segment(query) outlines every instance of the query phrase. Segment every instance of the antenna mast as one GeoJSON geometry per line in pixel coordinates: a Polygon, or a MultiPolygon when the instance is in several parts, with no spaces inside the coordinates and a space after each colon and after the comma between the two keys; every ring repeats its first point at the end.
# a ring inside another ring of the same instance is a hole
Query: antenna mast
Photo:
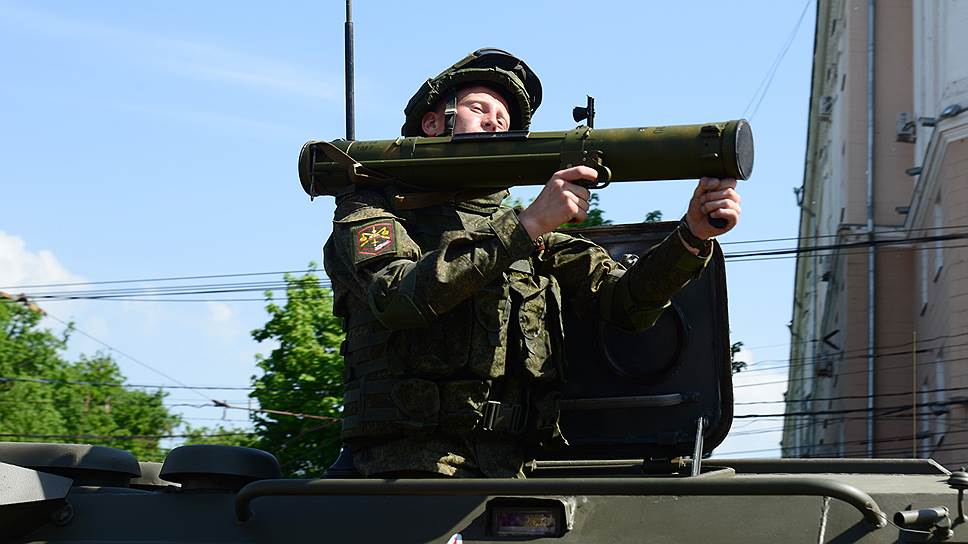
{"type": "Polygon", "coordinates": [[[352,15],[352,0],[346,0],[346,21],[344,25],[345,47],[345,57],[344,61],[345,73],[345,100],[346,140],[355,140],[355,111],[354,68],[354,45],[352,15]]]}

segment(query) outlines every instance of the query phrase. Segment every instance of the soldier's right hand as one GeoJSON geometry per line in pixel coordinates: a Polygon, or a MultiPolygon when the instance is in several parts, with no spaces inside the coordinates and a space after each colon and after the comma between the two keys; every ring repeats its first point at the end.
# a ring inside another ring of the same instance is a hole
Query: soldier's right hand
{"type": "Polygon", "coordinates": [[[593,169],[586,166],[578,166],[555,172],[537,197],[519,216],[519,220],[534,240],[564,223],[579,223],[587,218],[590,194],[589,190],[583,186],[572,182],[585,181],[592,185],[599,174],[593,169]]]}

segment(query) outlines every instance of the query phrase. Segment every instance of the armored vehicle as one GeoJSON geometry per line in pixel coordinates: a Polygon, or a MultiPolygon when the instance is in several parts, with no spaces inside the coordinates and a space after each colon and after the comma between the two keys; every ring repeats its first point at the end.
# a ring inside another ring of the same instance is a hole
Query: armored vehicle
{"type": "MultiPolygon", "coordinates": [[[[185,446],[171,450],[163,464],[140,462],[125,451],[98,446],[18,443],[0,443],[0,539],[13,542],[584,542],[968,542],[962,499],[968,473],[951,473],[931,460],[793,459],[717,459],[708,455],[725,438],[733,418],[724,261],[718,246],[712,263],[699,279],[680,293],[653,329],[635,336],[568,312],[566,322],[568,377],[561,401],[562,427],[569,446],[532,452],[526,479],[363,480],[338,467],[315,479],[281,479],[277,460],[268,452],[229,446],[185,446]]],[[[588,228],[580,232],[609,250],[614,258],[629,262],[672,230],[674,222],[588,228]]]]}

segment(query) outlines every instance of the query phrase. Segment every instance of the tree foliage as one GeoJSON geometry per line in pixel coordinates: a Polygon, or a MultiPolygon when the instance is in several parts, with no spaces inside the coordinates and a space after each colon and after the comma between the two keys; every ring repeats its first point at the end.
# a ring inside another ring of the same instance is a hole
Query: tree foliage
{"type": "Polygon", "coordinates": [[[564,229],[579,228],[611,224],[613,221],[604,219],[604,211],[599,206],[599,195],[596,193],[592,193],[589,199],[589,208],[586,219],[579,223],[569,223],[563,224],[560,228],[564,229]]]}
{"type": "Polygon", "coordinates": [[[75,363],[65,359],[64,354],[71,331],[70,327],[60,336],[41,326],[42,313],[36,309],[8,299],[0,299],[0,435],[0,441],[79,442],[103,445],[126,449],[142,460],[159,460],[163,455],[157,436],[171,433],[180,422],[179,417],[170,413],[163,403],[165,392],[133,390],[120,386],[126,380],[115,361],[108,355],[81,356],[75,363]]]}
{"type": "Polygon", "coordinates": [[[730,359],[732,371],[733,374],[739,373],[747,368],[747,363],[736,359],[736,357],[740,352],[744,345],[742,341],[736,341],[730,347],[730,359]]]}
{"type": "Polygon", "coordinates": [[[643,222],[648,223],[657,222],[661,222],[663,217],[663,211],[656,209],[658,210],[653,210],[647,213],[645,217],[643,222]]]}
{"type": "Polygon", "coordinates": [[[258,400],[261,408],[333,419],[321,419],[261,412],[254,413],[252,418],[259,436],[258,447],[274,453],[279,459],[284,473],[293,476],[319,476],[335,459],[340,447],[340,422],[342,399],[342,357],[338,350],[344,336],[339,319],[332,315],[332,299],[330,290],[323,288],[314,272],[316,266],[311,263],[309,272],[300,277],[286,275],[286,301],[283,306],[275,302],[271,292],[266,293],[269,319],[265,326],[252,332],[253,338],[259,342],[275,342],[275,347],[268,356],[257,356],[257,364],[264,374],[253,378],[254,392],[250,395],[258,400]]]}
{"type": "Polygon", "coordinates": [[[256,433],[241,431],[235,428],[229,428],[218,425],[212,427],[187,425],[182,434],[187,435],[184,441],[184,445],[195,444],[225,445],[251,447],[254,448],[259,448],[259,438],[256,433]]]}

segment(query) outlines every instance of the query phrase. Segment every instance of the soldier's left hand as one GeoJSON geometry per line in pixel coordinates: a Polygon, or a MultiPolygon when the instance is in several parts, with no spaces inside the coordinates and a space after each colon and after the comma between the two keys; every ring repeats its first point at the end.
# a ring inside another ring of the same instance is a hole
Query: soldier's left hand
{"type": "Polygon", "coordinates": [[[741,213],[740,202],[740,196],[736,190],[736,180],[732,178],[701,178],[690,201],[685,218],[691,232],[700,239],[706,239],[726,233],[737,225],[741,213]],[[713,227],[706,216],[723,219],[727,224],[722,228],[713,227]]]}

